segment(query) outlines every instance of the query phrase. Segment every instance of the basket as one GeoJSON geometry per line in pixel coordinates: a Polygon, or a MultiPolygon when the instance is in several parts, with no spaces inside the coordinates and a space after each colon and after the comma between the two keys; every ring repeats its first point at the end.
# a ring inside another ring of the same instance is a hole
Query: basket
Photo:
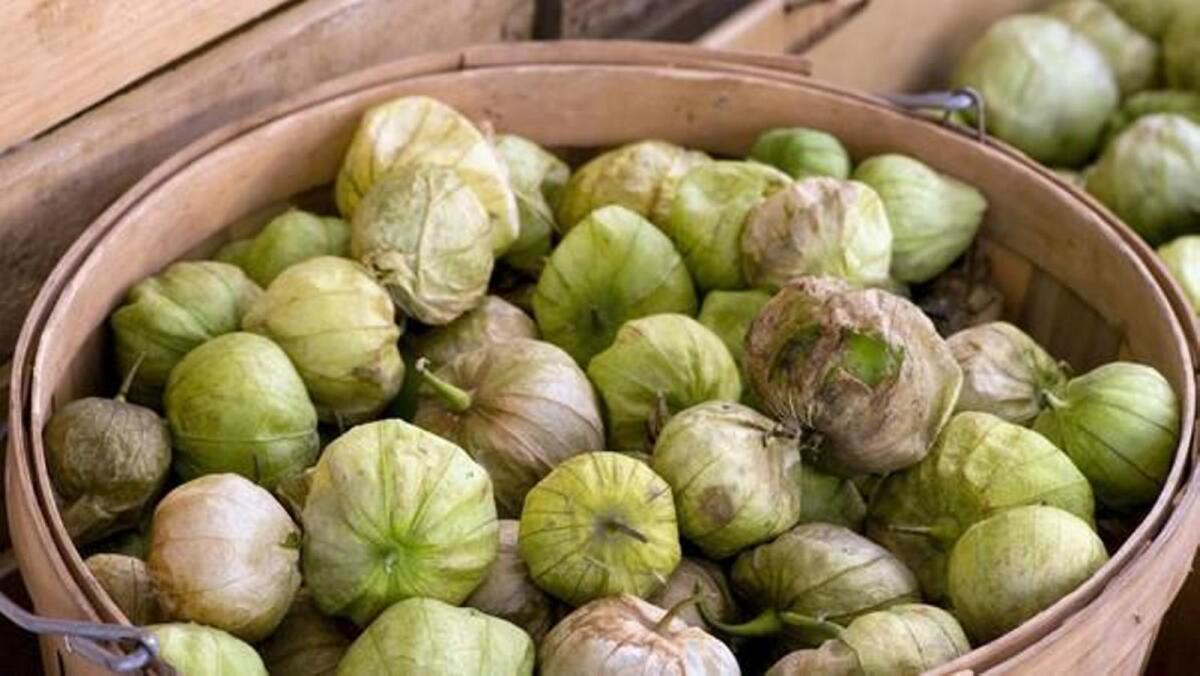
{"type": "MultiPolygon", "coordinates": [[[[1200,530],[1186,527],[1200,497],[1191,448],[1195,410],[1193,347],[1197,342],[1189,308],[1149,250],[1110,215],[1011,150],[870,97],[805,78],[795,60],[634,43],[565,42],[481,47],[405,60],[337,80],[249,120],[227,126],[192,144],[151,173],[92,224],[49,278],[23,328],[12,376],[12,433],[7,468],[9,518],[22,571],[38,612],[58,617],[107,622],[126,621],[88,572],[61,525],[46,470],[40,431],[56,406],[109,385],[106,318],[132,285],[178,258],[204,256],[231,237],[231,230],[254,228],[290,198],[329,186],[360,115],[367,107],[396,96],[421,93],[441,99],[475,119],[557,148],[596,148],[643,138],[660,138],[720,154],[743,155],[760,130],[779,125],[820,127],[840,137],[856,158],[887,151],[907,153],[979,187],[992,204],[977,246],[989,258],[994,280],[1004,293],[1006,317],[1022,326],[1051,352],[1081,370],[1119,357],[1153,364],[1173,384],[1183,405],[1182,443],[1162,495],[1132,535],[1099,572],[1077,590],[1019,628],[938,670],[1137,673],[1152,645],[1159,622],[1188,572],[1200,530]]],[[[47,674],[101,674],[56,637],[42,641],[47,674]]]]}

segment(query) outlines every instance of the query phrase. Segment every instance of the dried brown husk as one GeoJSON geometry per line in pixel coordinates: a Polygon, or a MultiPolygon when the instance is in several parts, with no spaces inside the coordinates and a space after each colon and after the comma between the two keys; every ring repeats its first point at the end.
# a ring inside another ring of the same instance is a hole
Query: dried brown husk
{"type": "Polygon", "coordinates": [[[486,345],[521,338],[538,339],[538,329],[531,317],[511,303],[497,296],[487,295],[480,305],[464,314],[446,326],[437,328],[413,340],[413,353],[426,358],[436,367],[450,363],[458,355],[481,349],[486,345]]]}
{"type": "Polygon", "coordinates": [[[130,381],[128,377],[116,399],[90,397],[70,402],[55,412],[47,424],[44,436],[47,466],[57,494],[63,525],[76,544],[83,545],[137,524],[162,489],[171,465],[171,439],[165,423],[153,410],[124,401],[125,393],[130,381]]]}
{"type": "Polygon", "coordinates": [[[960,331],[947,339],[947,343],[963,371],[964,379],[956,410],[990,413],[1010,422],[1024,424],[1031,422],[1043,409],[1045,393],[1065,384],[1067,375],[1063,367],[1030,337],[1018,328],[1005,322],[990,322],[960,331]]]}
{"type": "Polygon", "coordinates": [[[966,328],[1002,319],[1004,308],[1004,296],[992,282],[990,276],[990,263],[978,248],[967,253],[962,261],[934,279],[929,286],[918,295],[916,301],[921,308],[932,320],[941,336],[948,337],[966,328]]]}
{"type": "Polygon", "coordinates": [[[274,676],[334,676],[337,672],[338,664],[351,643],[339,627],[335,620],[322,614],[306,589],[301,588],[279,627],[258,649],[270,674],[274,676]]]}
{"type": "Polygon", "coordinates": [[[143,560],[127,555],[103,553],[89,556],[84,563],[100,585],[129,621],[136,625],[158,624],[166,619],[166,615],[160,605],[149,575],[146,564],[143,560]]]}
{"type": "Polygon", "coordinates": [[[617,676],[635,672],[647,676],[664,676],[684,674],[703,674],[707,676],[735,676],[741,673],[735,657],[725,644],[702,630],[690,625],[663,609],[630,595],[625,595],[598,599],[576,610],[554,627],[541,644],[539,651],[540,673],[544,676],[562,676],[584,674],[591,676],[617,676]]]}
{"type": "Polygon", "coordinates": [[[723,622],[734,622],[740,611],[723,570],[717,564],[701,558],[685,557],[667,580],[666,585],[658,592],[648,597],[647,601],[661,608],[678,608],[674,616],[693,627],[710,630],[699,608],[699,604],[703,604],[710,615],[723,622]]]}
{"type": "Polygon", "coordinates": [[[435,372],[422,373],[427,381],[420,391],[414,423],[461,446],[490,473],[500,516],[519,516],[526,493],[562,461],[575,455],[604,448],[604,432],[598,401],[586,376],[567,353],[547,342],[521,339],[490,345],[459,355],[435,372]]]}
{"type": "Polygon", "coordinates": [[[538,644],[556,621],[558,603],[534,584],[527,566],[521,558],[517,544],[519,529],[519,521],[504,518],[499,523],[499,547],[496,558],[483,581],[462,604],[508,621],[524,630],[538,644]]]}
{"type": "Polygon", "coordinates": [[[906,467],[922,459],[954,409],[963,376],[950,351],[929,320],[907,300],[877,289],[857,289],[840,280],[826,277],[801,277],[790,282],[760,311],[746,338],[746,369],[751,384],[766,410],[783,423],[812,439],[818,464],[839,474],[884,473],[906,467]]]}

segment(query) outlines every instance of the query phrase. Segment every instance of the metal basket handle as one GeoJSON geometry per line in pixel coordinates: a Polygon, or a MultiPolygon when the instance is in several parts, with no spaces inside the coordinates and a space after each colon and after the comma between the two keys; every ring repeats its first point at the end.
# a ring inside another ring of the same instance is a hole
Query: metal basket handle
{"type": "MultiPolygon", "coordinates": [[[[27,611],[0,591],[0,614],[22,629],[35,634],[54,634],[64,636],[68,649],[95,664],[116,673],[131,673],[154,667],[164,676],[176,676],[176,671],[159,659],[159,646],[155,637],[139,627],[42,617],[27,611]],[[113,645],[130,647],[124,650],[113,645]]],[[[0,554],[0,580],[17,571],[14,553],[9,550],[0,554]]],[[[0,421],[0,449],[7,438],[8,425],[0,421]]]]}
{"type": "Polygon", "coordinates": [[[974,110],[975,124],[974,128],[976,139],[982,142],[986,137],[986,106],[982,94],[975,89],[967,87],[948,91],[938,91],[915,94],[888,94],[881,97],[896,106],[910,110],[937,110],[943,112],[943,122],[949,122],[951,113],[967,110],[974,110]]]}

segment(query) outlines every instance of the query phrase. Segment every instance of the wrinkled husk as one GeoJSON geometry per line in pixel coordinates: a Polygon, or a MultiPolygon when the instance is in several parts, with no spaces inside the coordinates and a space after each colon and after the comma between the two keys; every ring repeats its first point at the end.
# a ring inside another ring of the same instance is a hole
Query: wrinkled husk
{"type": "Polygon", "coordinates": [[[1155,42],[1131,27],[1117,14],[1100,0],[1063,0],[1052,5],[1046,10],[1047,14],[1063,21],[1092,42],[1099,50],[1109,64],[1116,78],[1122,98],[1151,87],[1156,82],[1159,58],[1159,48],[1155,42]]]}
{"type": "Polygon", "coordinates": [[[270,221],[259,234],[251,240],[244,250],[233,252],[235,261],[259,286],[266,288],[278,275],[291,266],[313,258],[328,256],[346,257],[349,253],[350,226],[346,221],[335,217],[324,217],[296,209],[290,209],[270,221]]]}
{"type": "Polygon", "coordinates": [[[536,322],[544,339],[564,349],[582,365],[611,344],[621,326],[631,319],[663,312],[695,313],[697,302],[692,282],[683,261],[668,238],[645,219],[621,206],[609,206],[591,213],[569,233],[551,255],[539,279],[533,299],[536,322]]]}
{"type": "Polygon", "coordinates": [[[54,412],[46,426],[44,434],[46,462],[55,490],[63,524],[74,542],[79,546],[94,542],[139,522],[164,485],[171,465],[171,440],[165,423],[152,410],[123,401],[123,394],[113,400],[93,396],[71,402],[54,412]]]}
{"type": "Polygon", "coordinates": [[[528,491],[562,461],[577,454],[604,449],[604,430],[598,400],[587,377],[567,353],[548,343],[523,338],[503,343],[495,343],[458,356],[434,373],[421,388],[413,423],[461,446],[490,475],[498,513],[503,517],[518,517],[528,491]]]}
{"type": "Polygon", "coordinates": [[[557,602],[534,584],[528,568],[520,556],[518,545],[519,522],[511,519],[499,520],[499,547],[497,556],[483,581],[462,604],[507,621],[521,628],[538,644],[554,624],[557,610],[557,602]]]}
{"type": "Polygon", "coordinates": [[[1180,237],[1165,245],[1159,247],[1158,252],[1161,259],[1167,267],[1175,281],[1180,285],[1194,312],[1200,315],[1200,236],[1189,235],[1180,237]]]}
{"type": "Polygon", "coordinates": [[[271,489],[284,477],[299,473],[315,461],[319,448],[316,411],[309,399],[302,380],[283,350],[266,338],[254,334],[238,332],[216,338],[191,351],[171,373],[165,397],[166,412],[175,449],[174,470],[186,479],[217,472],[235,472],[271,489]]]}
{"type": "Polygon", "coordinates": [[[350,645],[350,641],[341,631],[334,620],[321,614],[307,590],[303,588],[298,592],[292,605],[278,628],[269,639],[259,646],[259,652],[272,676],[333,676],[336,672],[340,661],[350,645]]]}
{"type": "Polygon", "coordinates": [[[186,676],[227,676],[233,674],[240,676],[267,676],[268,672],[256,651],[250,645],[223,631],[214,628],[191,623],[172,623],[149,626],[145,629],[158,640],[159,656],[179,674],[186,676]]]}
{"type": "Polygon", "coordinates": [[[1165,76],[1168,85],[1174,88],[1200,91],[1200,7],[1193,4],[1178,12],[1173,23],[1165,34],[1162,47],[1165,76]]]}
{"type": "Polygon", "coordinates": [[[118,367],[123,375],[129,373],[137,361],[142,360],[129,392],[129,400],[156,408],[162,407],[162,397],[170,372],[187,353],[208,340],[239,329],[243,315],[262,291],[241,270],[232,264],[207,261],[176,262],[158,275],[142,281],[130,291],[124,304],[110,316],[118,367]]]}
{"type": "Polygon", "coordinates": [[[627,594],[620,596],[598,599],[575,611],[559,623],[546,637],[539,649],[539,668],[542,676],[621,676],[635,672],[644,676],[702,675],[707,676],[740,676],[741,672],[735,657],[726,644],[675,616],[668,617],[668,611],[627,594]]]}
{"type": "Polygon", "coordinates": [[[744,365],[744,345],[747,332],[752,321],[771,298],[770,294],[756,290],[746,291],[711,291],[705,296],[697,320],[711,330],[721,339],[741,370],[744,365]]]}
{"type": "Polygon", "coordinates": [[[742,269],[740,245],[748,214],[766,197],[793,182],[789,176],[767,165],[751,162],[717,161],[698,165],[688,172],[679,183],[674,202],[662,227],[675,244],[697,286],[702,289],[744,289],[747,285],[742,269]]]}
{"type": "Polygon", "coordinates": [[[863,183],[826,178],[811,178],[798,181],[767,198],[747,215],[741,241],[742,265],[749,286],[774,292],[796,277],[804,275],[824,275],[841,278],[856,285],[870,286],[883,284],[889,275],[893,237],[883,203],[875,190],[863,183]]]}
{"type": "Polygon", "coordinates": [[[557,223],[564,233],[570,230],[593,211],[607,205],[620,205],[635,212],[658,225],[665,223],[673,203],[678,183],[689,170],[700,164],[711,161],[705,153],[689,150],[665,141],[647,140],[620,147],[598,156],[577,170],[567,183],[556,209],[557,223]]]}
{"type": "Polygon", "coordinates": [[[327,447],[316,467],[302,519],[304,529],[303,566],[306,583],[323,613],[347,617],[363,627],[390,605],[409,597],[427,597],[455,604],[462,602],[483,580],[498,548],[496,516],[490,481],[485,471],[456,445],[399,420],[383,420],[354,427],[327,447]]]}
{"type": "Polygon", "coordinates": [[[869,613],[856,619],[837,638],[827,642],[818,649],[793,652],[779,661],[767,672],[769,676],[917,676],[967,653],[971,648],[961,627],[951,614],[939,608],[921,604],[900,604],[883,611],[869,613]]]}
{"type": "Polygon", "coordinates": [[[483,205],[453,170],[427,166],[398,169],[381,178],[364,197],[352,221],[351,252],[387,290],[398,307],[423,323],[434,325],[446,324],[478,304],[486,292],[494,261],[488,238],[489,226],[483,205]]]}
{"type": "Polygon", "coordinates": [[[289,268],[277,277],[246,314],[243,322],[245,329],[269,337],[283,348],[303,380],[315,406],[320,420],[344,426],[373,419],[399,391],[404,375],[404,365],[396,345],[402,330],[395,322],[395,311],[389,294],[370,277],[360,265],[347,259],[326,256],[310,259],[289,268]]]}
{"type": "Polygon", "coordinates": [[[560,198],[570,175],[570,170],[567,164],[528,139],[513,135],[499,135],[495,142],[496,151],[507,167],[510,184],[515,195],[520,223],[519,235],[504,255],[503,260],[511,267],[530,274],[538,274],[544,266],[545,258],[551,252],[553,235],[557,228],[554,215],[554,207],[560,198]]]}
{"type": "Polygon", "coordinates": [[[1034,428],[1062,449],[1091,482],[1099,502],[1120,511],[1152,503],[1157,497],[1171,467],[1180,432],[1179,401],[1170,383],[1152,367],[1128,362],[1112,362],[1074,379],[1047,395],[1049,407],[1035,420],[1034,428]]]}
{"type": "Polygon", "coordinates": [[[506,167],[489,141],[467,118],[448,106],[434,99],[421,96],[408,96],[375,106],[366,112],[352,140],[338,175],[335,190],[338,208],[347,219],[356,218],[359,207],[373,187],[386,176],[417,166],[451,170],[459,179],[459,185],[470,190],[486,213],[486,222],[481,226],[490,251],[496,255],[504,253],[518,237],[520,225],[516,201],[509,184],[506,167]]]}
{"type": "Polygon", "coordinates": [[[710,615],[723,622],[733,622],[739,614],[739,609],[724,572],[719,565],[705,559],[685,557],[668,579],[665,586],[646,600],[663,609],[677,608],[674,616],[693,627],[709,629],[698,606],[702,604],[710,615]]]}
{"type": "Polygon", "coordinates": [[[954,547],[949,560],[948,591],[958,620],[974,642],[983,643],[1003,635],[1072,591],[1100,568],[1108,559],[1103,543],[1087,523],[1071,514],[1054,507],[1032,505],[1004,511],[969,528],[954,547]]]}
{"type": "Polygon", "coordinates": [[[937,172],[913,158],[896,154],[874,156],[860,164],[854,171],[853,178],[873,188],[882,201],[892,233],[891,278],[908,283],[920,283],[928,281],[945,270],[968,249],[981,225],[988,201],[972,186],[937,172]]]}
{"type": "Polygon", "coordinates": [[[814,129],[795,127],[773,129],[763,132],[757,139],[750,152],[751,159],[776,167],[796,179],[815,177],[828,177],[838,179],[847,179],[851,172],[851,160],[847,151],[837,138],[830,134],[814,129]]]}
{"type": "Polygon", "coordinates": [[[446,326],[435,329],[413,341],[413,350],[416,355],[427,358],[436,368],[450,363],[455,357],[481,349],[487,345],[521,338],[538,339],[537,327],[533,320],[520,309],[507,301],[496,296],[487,295],[479,306],[462,315],[446,326]]]}
{"type": "Polygon", "coordinates": [[[987,102],[986,126],[989,132],[1021,150],[1038,162],[1052,166],[1075,167],[1085,163],[1095,151],[1106,121],[1119,102],[1119,91],[1116,78],[1100,50],[1087,38],[1059,19],[1037,15],[1015,15],[997,21],[969,50],[951,80],[954,87],[972,87],[981,93],[987,102]]]}
{"type": "Polygon", "coordinates": [[[378,674],[405,673],[424,676],[460,676],[468,674],[484,674],[498,676],[532,676],[536,650],[528,635],[512,624],[468,608],[458,608],[434,599],[415,598],[396,603],[379,616],[350,647],[336,672],[340,676],[370,676],[378,674]]]}
{"type": "Polygon", "coordinates": [[[621,451],[640,451],[650,449],[667,416],[707,401],[738,402],[742,392],[739,370],[728,350],[716,335],[692,318],[681,314],[658,314],[630,321],[620,328],[612,345],[591,360],[586,371],[604,401],[610,448],[621,451]]]}
{"type": "Polygon", "coordinates": [[[1152,38],[1162,38],[1174,21],[1178,12],[1186,8],[1193,0],[1104,0],[1107,4],[1135,29],[1152,38]]]}
{"type": "Polygon", "coordinates": [[[681,534],[699,547],[711,559],[724,559],[754,545],[770,540],[794,526],[799,518],[801,506],[800,459],[797,438],[781,430],[774,421],[741,404],[714,401],[693,406],[671,417],[662,430],[654,447],[652,467],[672,488],[681,534]]]}
{"type": "Polygon", "coordinates": [[[641,461],[617,453],[593,452],[567,459],[529,492],[520,518],[519,549],[537,586],[576,607],[598,597],[629,593],[643,598],[661,589],[682,558],[672,494],[668,484],[641,461]]]}
{"type": "Polygon", "coordinates": [[[916,300],[921,309],[934,323],[940,335],[949,337],[964,329],[1002,319],[1004,308],[1005,298],[990,278],[990,262],[977,248],[968,252],[961,261],[934,279],[928,287],[916,300]]]}
{"type": "Polygon", "coordinates": [[[131,623],[140,626],[162,622],[167,618],[160,605],[149,575],[146,564],[142,559],[120,554],[96,554],[87,558],[84,563],[103,589],[131,623]]]}
{"type": "Polygon", "coordinates": [[[1121,107],[1110,119],[1107,126],[1105,143],[1106,147],[1124,131],[1138,120],[1145,116],[1163,113],[1177,114],[1186,117],[1194,123],[1200,124],[1200,91],[1166,90],[1142,92],[1124,100],[1121,107]]]}
{"type": "Polygon", "coordinates": [[[944,430],[928,456],[918,465],[886,478],[873,497],[867,524],[867,534],[901,558],[919,578],[926,599],[934,601],[945,600],[947,557],[962,533],[975,523],[1007,509],[1032,504],[1045,504],[1066,510],[1091,525],[1095,501],[1087,479],[1058,448],[1037,433],[985,413],[964,413],[956,415],[944,430]]]}
{"type": "Polygon", "coordinates": [[[147,565],[162,607],[171,619],[194,621],[226,631],[246,641],[255,642],[271,634],[283,619],[300,585],[299,551],[300,531],[269,492],[234,474],[217,474],[194,479],[169,492],[155,510],[147,565]]]}
{"type": "Polygon", "coordinates": [[[804,433],[819,435],[818,464],[840,474],[883,473],[908,467],[923,458],[955,406],[962,380],[962,372],[930,321],[909,301],[876,289],[854,289],[838,279],[806,276],[792,281],[765,306],[751,326],[746,345],[746,364],[749,380],[765,407],[776,419],[804,433]]]}
{"type": "Polygon", "coordinates": [[[909,570],[885,549],[848,529],[830,524],[815,523],[799,525],[773,541],[742,553],[735,561],[731,576],[734,588],[767,616],[776,616],[786,625],[791,624],[789,615],[846,625],[859,615],[896,605],[920,600],[917,581],[909,570]]]}
{"type": "Polygon", "coordinates": [[[989,413],[1012,423],[1027,424],[1040,413],[1044,406],[1044,393],[1060,386],[1068,380],[1065,369],[1027,334],[1017,327],[1005,322],[991,322],[963,330],[951,336],[946,342],[963,372],[963,386],[957,402],[956,411],[975,411],[989,413]]]}
{"type": "Polygon", "coordinates": [[[308,467],[303,472],[287,476],[277,483],[273,492],[275,496],[295,520],[299,522],[309,492],[311,488],[312,478],[315,467],[308,467]]]}
{"type": "Polygon", "coordinates": [[[1112,210],[1154,246],[1178,235],[1195,231],[1200,224],[1200,125],[1178,114],[1156,114],[1143,117],[1123,132],[1105,151],[1087,177],[1087,190],[1112,210]]]}
{"type": "Polygon", "coordinates": [[[800,482],[801,508],[798,523],[812,523],[819,522],[843,526],[855,531],[861,531],[867,511],[866,502],[858,488],[852,480],[825,473],[813,467],[805,466],[800,471],[800,482]]]}

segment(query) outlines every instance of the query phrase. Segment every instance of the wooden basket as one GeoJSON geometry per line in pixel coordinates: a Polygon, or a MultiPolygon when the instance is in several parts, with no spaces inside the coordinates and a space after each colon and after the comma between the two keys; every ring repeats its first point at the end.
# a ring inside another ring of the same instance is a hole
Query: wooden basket
{"type": "MultiPolygon", "coordinates": [[[[406,60],[338,80],[250,120],[223,128],[183,150],[140,182],[95,222],[55,269],[24,326],[12,375],[12,434],[7,477],[10,521],[23,574],[39,612],[60,617],[122,622],[126,620],[87,571],[62,527],[46,470],[40,431],[56,405],[111,387],[106,319],[132,285],[178,258],[205,255],[230,237],[230,227],[251,227],[292,197],[329,186],[361,113],[370,105],[407,93],[434,96],[499,130],[521,134],[557,148],[602,147],[642,138],[661,138],[721,154],[744,155],[759,130],[778,125],[822,127],[842,139],[857,159],[885,151],[905,152],[979,187],[991,202],[980,244],[1006,297],[1006,313],[1056,355],[1082,370],[1119,357],[1151,364],[1175,386],[1183,406],[1183,440],[1161,498],[1129,539],[1094,577],[1066,598],[1009,634],[948,665],[940,672],[1025,670],[1136,673],[1141,667],[1161,618],[1188,571],[1200,531],[1186,526],[1200,499],[1190,447],[1196,406],[1192,349],[1196,336],[1187,304],[1147,249],[1108,214],[1012,151],[896,109],[879,100],[806,79],[794,60],[728,54],[687,47],[617,43],[566,43],[482,47],[406,60]]],[[[97,673],[55,639],[42,642],[49,675],[97,673]]]]}

